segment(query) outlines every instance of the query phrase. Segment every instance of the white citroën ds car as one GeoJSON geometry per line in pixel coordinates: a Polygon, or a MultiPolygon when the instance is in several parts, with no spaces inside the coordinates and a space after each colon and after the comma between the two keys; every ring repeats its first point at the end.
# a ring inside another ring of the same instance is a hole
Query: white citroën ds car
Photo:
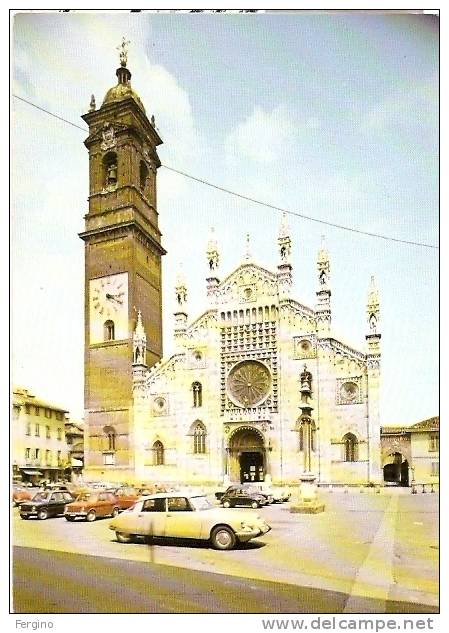
{"type": "Polygon", "coordinates": [[[272,528],[253,510],[231,510],[214,507],[204,495],[195,495],[173,492],[171,493],[160,493],[144,497],[132,507],[113,519],[108,527],[115,532],[117,540],[122,543],[130,543],[137,537],[171,537],[209,540],[214,548],[224,550],[232,549],[239,542],[244,542],[267,533],[272,528]]]}

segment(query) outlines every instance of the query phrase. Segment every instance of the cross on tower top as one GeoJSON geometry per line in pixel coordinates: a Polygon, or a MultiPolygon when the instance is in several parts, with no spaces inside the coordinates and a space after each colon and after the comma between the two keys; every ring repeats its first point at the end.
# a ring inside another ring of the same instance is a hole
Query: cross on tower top
{"type": "Polygon", "coordinates": [[[120,51],[119,58],[120,56],[120,63],[122,67],[126,67],[127,66],[128,56],[128,46],[130,43],[129,39],[128,41],[123,35],[121,44],[117,47],[115,48],[120,51]]]}

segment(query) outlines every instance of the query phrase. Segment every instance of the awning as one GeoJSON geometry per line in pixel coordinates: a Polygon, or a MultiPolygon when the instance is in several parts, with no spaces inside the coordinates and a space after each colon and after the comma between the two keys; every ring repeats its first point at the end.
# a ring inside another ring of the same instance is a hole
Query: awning
{"type": "Polygon", "coordinates": [[[23,473],[29,475],[42,475],[42,472],[37,470],[23,470],[23,473]]]}

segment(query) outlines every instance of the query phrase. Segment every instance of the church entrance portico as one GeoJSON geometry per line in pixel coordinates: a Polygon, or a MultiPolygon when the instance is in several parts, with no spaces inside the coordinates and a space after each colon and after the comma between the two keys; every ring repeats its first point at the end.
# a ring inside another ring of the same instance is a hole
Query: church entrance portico
{"type": "Polygon", "coordinates": [[[409,486],[409,462],[401,453],[397,452],[390,454],[386,460],[388,462],[383,465],[384,483],[392,485],[405,486],[409,486]]]}
{"type": "Polygon", "coordinates": [[[257,429],[252,427],[238,427],[232,434],[229,439],[227,452],[228,456],[228,476],[232,482],[247,483],[264,481],[267,470],[267,465],[264,435],[257,429]]]}

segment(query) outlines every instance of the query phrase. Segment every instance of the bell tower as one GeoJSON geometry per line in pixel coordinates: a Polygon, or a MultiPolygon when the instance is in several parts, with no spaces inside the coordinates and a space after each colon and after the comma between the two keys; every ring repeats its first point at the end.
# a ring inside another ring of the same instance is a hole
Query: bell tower
{"type": "Polygon", "coordinates": [[[117,84],[107,92],[102,104],[97,110],[93,95],[88,113],[82,117],[89,127],[89,137],[84,141],[89,153],[89,205],[85,220],[85,229],[80,235],[85,244],[85,417],[88,433],[86,444],[86,472],[90,476],[117,481],[132,478],[134,470],[134,437],[132,425],[132,382],[133,336],[140,310],[139,320],[146,333],[146,364],[152,367],[162,356],[161,257],[165,254],[158,225],[156,190],[156,175],[160,163],[156,149],[162,142],[155,127],[154,117],[148,119],[142,102],[131,86],[131,73],[127,67],[127,43],[124,38],[120,48],[120,67],[116,70],[117,84]]]}

